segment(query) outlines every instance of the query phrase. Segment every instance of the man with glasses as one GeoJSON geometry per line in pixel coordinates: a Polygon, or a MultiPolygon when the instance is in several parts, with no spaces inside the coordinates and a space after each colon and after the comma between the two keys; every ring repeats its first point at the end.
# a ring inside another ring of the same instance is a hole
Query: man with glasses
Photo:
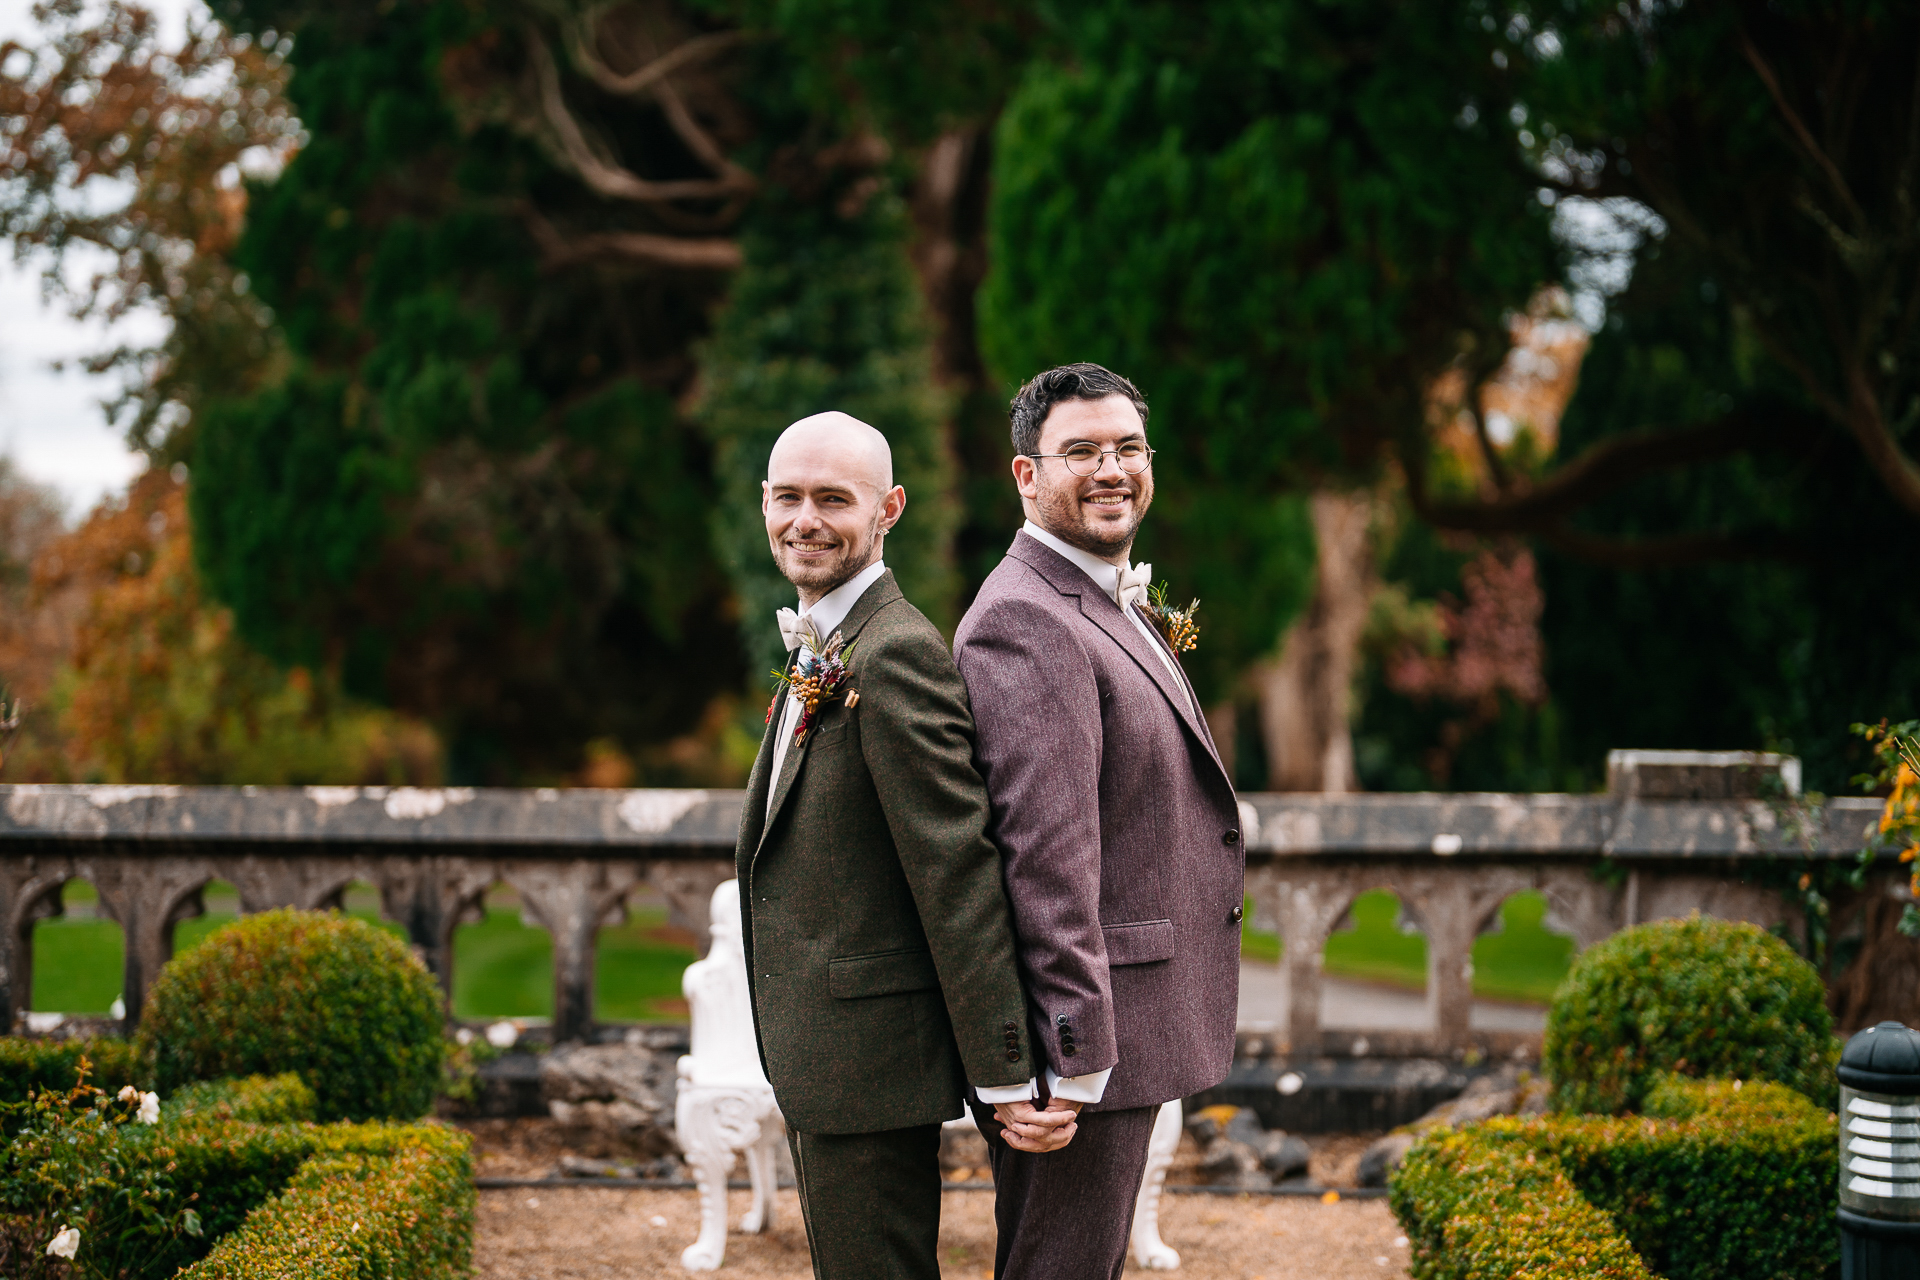
{"type": "Polygon", "coordinates": [[[954,650],[977,725],[976,755],[991,803],[990,833],[1000,847],[1041,1072],[1029,1085],[974,1090],[973,1111],[989,1142],[995,1182],[999,1279],[1119,1277],[1158,1106],[1224,1080],[1233,1054],[1244,865],[1236,797],[1175,653],[1144,609],[1151,567],[1127,559],[1155,491],[1146,402],[1131,382],[1095,364],[1074,364],[1035,376],[1012,401],[1013,474],[1028,519],[960,625],[954,650]],[[1077,1131],[1067,1146],[1048,1155],[1028,1153],[1016,1142],[1037,1098],[1050,1098],[1042,1113],[1078,1112],[1077,1131]]]}

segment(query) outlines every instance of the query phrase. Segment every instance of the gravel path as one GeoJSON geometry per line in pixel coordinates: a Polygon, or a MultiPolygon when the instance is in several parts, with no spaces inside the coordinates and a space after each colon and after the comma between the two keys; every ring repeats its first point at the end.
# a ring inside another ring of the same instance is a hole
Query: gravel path
{"type": "MultiPolygon", "coordinates": [[[[475,1256],[480,1280],[599,1280],[684,1277],[678,1254],[697,1235],[698,1205],[694,1191],[577,1189],[485,1190],[481,1194],[475,1256]]],[[[1408,1277],[1407,1248],[1383,1200],[1347,1200],[1334,1204],[1293,1197],[1169,1195],[1162,1199],[1162,1236],[1184,1259],[1176,1276],[1191,1280],[1373,1280],[1408,1277]]],[[[763,1236],[730,1235],[727,1258],[719,1276],[810,1280],[811,1272],[795,1194],[780,1192],[775,1228],[763,1236]]],[[[994,1239],[991,1192],[958,1191],[945,1193],[941,1243],[942,1275],[950,1280],[990,1280],[994,1239]]],[[[729,1194],[733,1222],[750,1204],[745,1190],[729,1194]]]]}

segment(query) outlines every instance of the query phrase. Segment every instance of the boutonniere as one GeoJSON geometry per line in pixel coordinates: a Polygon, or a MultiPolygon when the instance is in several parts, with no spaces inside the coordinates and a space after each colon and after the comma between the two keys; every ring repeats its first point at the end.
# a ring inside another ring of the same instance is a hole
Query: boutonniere
{"type": "Polygon", "coordinates": [[[812,655],[790,673],[776,669],[771,672],[777,684],[768,713],[769,724],[783,692],[801,702],[802,713],[795,728],[794,741],[796,745],[806,737],[820,708],[841,697],[850,709],[858,702],[858,691],[845,687],[851,675],[849,664],[854,646],[846,644],[837,630],[823,646],[815,633],[808,631],[805,646],[812,655]]]}
{"type": "Polygon", "coordinates": [[[1167,599],[1168,585],[1163,582],[1149,589],[1149,602],[1142,605],[1142,609],[1159,630],[1171,650],[1176,654],[1196,649],[1199,629],[1195,616],[1200,601],[1194,598],[1184,609],[1173,607],[1167,599]]]}

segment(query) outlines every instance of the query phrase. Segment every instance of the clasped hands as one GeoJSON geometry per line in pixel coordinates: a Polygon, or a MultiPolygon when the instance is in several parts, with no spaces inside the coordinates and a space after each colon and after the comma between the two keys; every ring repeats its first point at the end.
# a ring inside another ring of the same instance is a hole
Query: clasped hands
{"type": "Polygon", "coordinates": [[[994,1104],[995,1117],[1003,1126],[1002,1138],[1014,1149],[1034,1154],[1056,1151],[1065,1147],[1077,1131],[1077,1115],[1083,1103],[1049,1097],[1045,1110],[1037,1109],[1032,1100],[994,1104]]]}

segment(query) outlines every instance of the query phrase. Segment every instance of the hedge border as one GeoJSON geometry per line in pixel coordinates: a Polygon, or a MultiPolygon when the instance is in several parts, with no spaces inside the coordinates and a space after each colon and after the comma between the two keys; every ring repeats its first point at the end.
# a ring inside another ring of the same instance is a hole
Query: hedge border
{"type": "Polygon", "coordinates": [[[1500,1118],[1462,1130],[1439,1129],[1412,1148],[1390,1185],[1390,1205],[1410,1240],[1415,1280],[1488,1280],[1496,1276],[1535,1280],[1803,1280],[1838,1270],[1834,1210],[1838,1172],[1837,1119],[1789,1088],[1769,1083],[1666,1081],[1653,1089],[1642,1116],[1613,1117],[1553,1115],[1528,1119],[1500,1118]]]}
{"type": "MultiPolygon", "coordinates": [[[[412,1280],[470,1275],[476,1196],[470,1136],[439,1121],[314,1123],[315,1093],[297,1074],[204,1081],[176,1090],[161,1101],[161,1123],[126,1138],[147,1147],[192,1200],[212,1249],[199,1259],[200,1241],[178,1240],[159,1270],[186,1280],[292,1280],[296,1278],[412,1280]]],[[[81,1053],[97,1061],[97,1049],[126,1042],[25,1041],[0,1039],[0,1100],[36,1089],[70,1089],[81,1053]]],[[[120,1080],[118,1059],[110,1081],[141,1086],[141,1079],[120,1080]]],[[[130,1055],[123,1067],[138,1074],[130,1055]]]]}

